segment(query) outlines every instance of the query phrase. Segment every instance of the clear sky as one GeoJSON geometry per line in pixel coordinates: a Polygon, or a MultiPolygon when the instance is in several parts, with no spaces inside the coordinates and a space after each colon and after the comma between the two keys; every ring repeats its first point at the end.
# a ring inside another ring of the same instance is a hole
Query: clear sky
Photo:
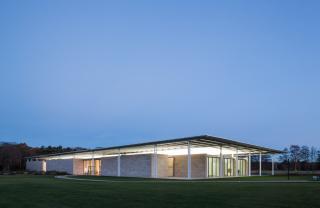
{"type": "Polygon", "coordinates": [[[281,149],[291,144],[320,145],[320,1],[269,0],[253,1],[246,0],[196,1],[176,0],[160,1],[97,1],[33,0],[27,1],[1,0],[0,5],[0,141],[25,142],[32,146],[49,145],[95,147],[118,145],[159,139],[208,134],[281,149]]]}

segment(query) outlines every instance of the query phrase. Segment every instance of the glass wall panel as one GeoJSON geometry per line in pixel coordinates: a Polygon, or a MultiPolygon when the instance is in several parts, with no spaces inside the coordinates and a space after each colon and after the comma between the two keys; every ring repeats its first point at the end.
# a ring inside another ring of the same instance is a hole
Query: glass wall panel
{"type": "Polygon", "coordinates": [[[224,158],[224,176],[234,176],[234,159],[232,158],[224,158]]]}
{"type": "Polygon", "coordinates": [[[240,159],[238,160],[239,176],[246,176],[248,171],[248,165],[246,160],[244,159],[240,159]]]}
{"type": "Polygon", "coordinates": [[[208,177],[218,177],[219,175],[220,170],[219,166],[220,166],[219,162],[219,158],[215,157],[208,157],[208,177]]]}

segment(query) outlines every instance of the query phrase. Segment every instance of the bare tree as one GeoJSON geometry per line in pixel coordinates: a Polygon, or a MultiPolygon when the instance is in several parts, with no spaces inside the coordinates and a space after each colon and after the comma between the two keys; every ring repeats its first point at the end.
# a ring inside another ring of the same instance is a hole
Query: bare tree
{"type": "Polygon", "coordinates": [[[312,172],[314,168],[314,163],[316,162],[317,158],[317,151],[316,147],[312,146],[310,150],[310,158],[311,168],[312,172]]]}
{"type": "Polygon", "coordinates": [[[309,164],[310,158],[310,149],[309,147],[304,145],[304,146],[301,147],[300,152],[300,159],[301,161],[300,168],[303,168],[303,170],[308,170],[310,167],[310,162],[309,164]]]}
{"type": "Polygon", "coordinates": [[[310,156],[310,150],[308,146],[302,146],[300,152],[300,159],[305,162],[309,162],[310,156]]]}
{"type": "Polygon", "coordinates": [[[284,153],[281,154],[278,159],[279,159],[279,161],[283,162],[287,162],[287,161],[289,158],[289,153],[288,148],[284,148],[283,151],[284,153]]]}
{"type": "Polygon", "coordinates": [[[315,162],[317,158],[317,151],[316,147],[312,146],[310,150],[310,162],[315,162]]]}
{"type": "Polygon", "coordinates": [[[300,151],[301,149],[299,145],[291,145],[289,151],[290,149],[290,159],[294,164],[294,170],[297,171],[297,165],[300,160],[300,151]]]}

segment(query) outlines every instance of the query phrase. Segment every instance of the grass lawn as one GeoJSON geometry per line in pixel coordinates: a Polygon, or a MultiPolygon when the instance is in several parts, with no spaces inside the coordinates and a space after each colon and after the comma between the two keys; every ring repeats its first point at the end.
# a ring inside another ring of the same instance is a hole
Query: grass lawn
{"type": "MultiPolygon", "coordinates": [[[[206,181],[210,182],[217,181],[264,181],[268,182],[273,181],[288,181],[288,177],[286,176],[253,176],[249,177],[238,177],[220,178],[200,179],[195,179],[191,181],[206,181]]],[[[118,177],[102,176],[96,177],[98,176],[69,176],[67,177],[74,178],[99,180],[116,181],[134,181],[132,182],[139,181],[154,181],[156,180],[152,178],[143,178],[123,177],[118,177]]],[[[290,176],[290,181],[313,181],[312,176],[308,175],[310,176],[290,176]]],[[[180,181],[185,179],[177,179],[171,178],[173,179],[156,179],[158,181],[180,181]]],[[[187,181],[187,179],[184,180],[187,181]]]]}
{"type": "MultiPolygon", "coordinates": [[[[308,207],[306,208],[320,207],[320,183],[215,183],[203,181],[190,183],[177,182],[173,181],[159,183],[155,182],[141,183],[131,183],[129,182],[115,183],[80,181],[56,179],[52,176],[14,175],[16,176],[0,176],[0,208],[14,208],[18,207],[29,208],[59,208],[74,207],[79,208],[124,207],[150,207],[155,208],[162,207],[164,208],[177,207],[181,208],[186,207],[199,207],[203,208],[208,207],[244,208],[252,207],[256,208],[263,207],[270,208],[274,207],[278,208],[285,207],[296,208],[308,207]]],[[[282,180],[286,177],[262,177],[259,179],[270,180],[282,180]]],[[[111,179],[107,177],[98,177],[99,180],[111,179]]],[[[252,180],[258,180],[256,176],[249,179],[252,180]]],[[[247,180],[250,178],[241,178],[241,180],[247,180]]],[[[138,179],[125,179],[129,181],[138,179]]],[[[302,178],[303,181],[309,178],[302,178]]]]}

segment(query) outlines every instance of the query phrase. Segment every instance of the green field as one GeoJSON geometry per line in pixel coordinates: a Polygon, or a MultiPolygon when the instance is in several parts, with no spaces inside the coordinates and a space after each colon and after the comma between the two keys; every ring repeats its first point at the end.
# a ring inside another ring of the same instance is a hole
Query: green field
{"type": "MultiPolygon", "coordinates": [[[[236,179],[236,178],[226,181],[221,180],[217,183],[212,181],[186,182],[177,181],[129,179],[130,178],[88,177],[100,180],[104,180],[104,182],[80,181],[56,179],[52,176],[14,175],[16,176],[0,176],[0,208],[14,208],[18,207],[29,208],[60,208],[73,207],[80,208],[123,207],[149,207],[156,208],[161,207],[165,208],[176,207],[199,207],[203,208],[208,207],[224,207],[228,208],[235,207],[239,208],[244,207],[263,207],[270,208],[274,207],[278,208],[282,207],[299,208],[305,207],[309,208],[316,207],[320,207],[320,183],[258,183],[254,182],[258,180],[273,181],[286,179],[283,177],[257,177],[236,179]],[[232,180],[252,181],[252,183],[245,183],[229,182],[232,180]],[[121,180],[121,182],[107,182],[110,181],[121,180]]],[[[292,180],[309,180],[311,177],[297,177],[292,180]]]]}

